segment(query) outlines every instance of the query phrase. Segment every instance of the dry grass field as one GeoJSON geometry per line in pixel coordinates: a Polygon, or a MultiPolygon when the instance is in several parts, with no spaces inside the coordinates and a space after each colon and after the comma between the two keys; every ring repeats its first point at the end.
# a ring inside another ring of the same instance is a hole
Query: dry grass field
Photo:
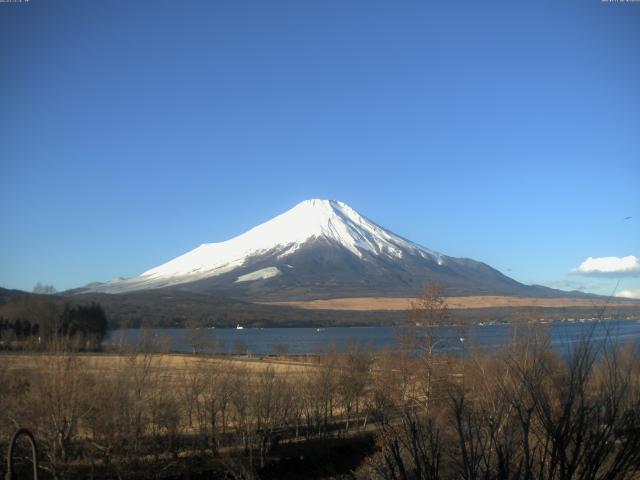
{"type": "MultiPolygon", "coordinates": [[[[317,363],[300,357],[249,357],[241,356],[211,357],[186,354],[174,354],[162,353],[153,355],[152,365],[154,369],[162,371],[164,375],[177,379],[184,378],[190,372],[203,368],[208,368],[212,370],[227,371],[241,368],[243,372],[250,372],[256,374],[272,369],[278,374],[289,374],[294,375],[304,373],[317,367],[317,363]]],[[[118,369],[126,362],[133,360],[138,363],[144,361],[142,356],[134,357],[126,354],[112,353],[79,353],[72,356],[79,361],[81,370],[88,373],[107,373],[118,369]]],[[[30,353],[0,353],[0,359],[6,371],[20,372],[24,373],[41,369],[43,364],[51,363],[57,357],[44,353],[30,353]]]]}
{"type": "MultiPolygon", "coordinates": [[[[550,307],[555,308],[582,307],[599,307],[604,302],[600,299],[555,298],[512,297],[505,296],[468,296],[464,297],[446,297],[447,308],[456,309],[515,307],[550,307]]],[[[277,305],[285,305],[314,310],[359,311],[397,311],[408,310],[414,298],[366,297],[356,297],[352,298],[342,298],[323,300],[277,302],[270,302],[264,304],[277,305]]],[[[608,302],[608,307],[632,306],[637,305],[640,309],[640,302],[618,299],[608,302]]]]}
{"type": "Polygon", "coordinates": [[[120,478],[156,478],[164,480],[190,478],[279,479],[284,478],[374,480],[394,480],[401,468],[413,472],[424,468],[425,462],[435,465],[433,479],[457,480],[469,461],[461,452],[478,448],[478,478],[498,478],[501,471],[527,470],[514,478],[547,478],[554,480],[581,478],[636,478],[640,463],[640,420],[636,417],[640,398],[640,351],[636,345],[614,345],[599,355],[588,340],[568,358],[560,357],[549,343],[545,326],[536,325],[504,348],[488,353],[470,351],[468,356],[436,356],[433,350],[439,339],[434,335],[408,331],[405,344],[419,349],[420,355],[408,354],[401,349],[376,353],[355,347],[347,352],[310,357],[216,357],[144,352],[75,353],[66,348],[44,353],[0,353],[0,453],[17,426],[26,424],[35,435],[41,448],[43,478],[120,478]],[[527,453],[535,456],[524,467],[520,460],[527,453]],[[572,463],[574,471],[568,473],[565,463],[572,463]]]}

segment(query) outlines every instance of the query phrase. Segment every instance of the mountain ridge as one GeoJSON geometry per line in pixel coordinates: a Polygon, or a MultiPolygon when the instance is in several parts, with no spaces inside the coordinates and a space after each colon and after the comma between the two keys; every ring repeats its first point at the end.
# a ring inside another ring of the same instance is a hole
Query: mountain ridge
{"type": "Polygon", "coordinates": [[[104,283],[95,283],[76,289],[73,293],[129,293],[135,291],[161,289],[169,287],[201,294],[226,292],[230,296],[251,300],[267,301],[323,299],[351,296],[416,296],[426,282],[438,282],[449,296],[476,295],[565,296],[573,293],[548,288],[522,284],[484,263],[472,259],[451,257],[408,240],[380,226],[344,203],[336,200],[311,199],[301,202],[289,210],[229,240],[216,243],[205,243],[186,253],[146,271],[131,279],[117,279],[104,283]]]}

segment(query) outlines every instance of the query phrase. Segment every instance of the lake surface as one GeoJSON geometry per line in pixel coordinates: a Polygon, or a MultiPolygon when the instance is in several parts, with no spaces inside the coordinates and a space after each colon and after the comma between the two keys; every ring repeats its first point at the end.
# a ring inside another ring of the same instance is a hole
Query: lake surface
{"type": "MultiPolygon", "coordinates": [[[[255,328],[233,329],[227,328],[205,329],[119,329],[110,333],[104,343],[111,347],[134,347],[147,343],[155,347],[179,353],[250,353],[256,355],[265,355],[278,353],[301,354],[319,354],[332,348],[343,351],[354,344],[378,349],[397,345],[399,335],[406,327],[332,327],[319,329],[313,328],[255,328]]],[[[632,320],[610,320],[598,322],[556,322],[540,326],[548,330],[553,345],[561,352],[565,352],[588,335],[597,342],[611,337],[623,342],[640,339],[640,324],[632,320]]],[[[458,327],[435,327],[440,351],[461,351],[461,347],[490,350],[499,348],[528,327],[505,324],[467,326],[463,330],[458,327]]]]}

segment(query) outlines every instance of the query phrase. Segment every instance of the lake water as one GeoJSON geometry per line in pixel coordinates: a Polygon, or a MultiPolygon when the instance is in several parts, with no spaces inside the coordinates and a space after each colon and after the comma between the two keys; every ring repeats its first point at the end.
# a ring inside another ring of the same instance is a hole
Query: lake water
{"type": "MultiPolygon", "coordinates": [[[[403,331],[403,327],[334,327],[321,329],[311,328],[255,328],[233,329],[224,328],[208,329],[119,329],[111,332],[105,341],[105,345],[112,347],[132,347],[146,343],[178,353],[250,353],[256,355],[265,355],[285,352],[291,354],[318,354],[333,348],[342,351],[354,344],[365,345],[375,349],[395,346],[398,341],[398,335],[403,331]]],[[[557,322],[541,326],[548,330],[553,345],[561,352],[566,352],[587,335],[598,342],[606,338],[615,338],[622,342],[640,339],[640,324],[632,320],[610,320],[599,322],[557,322]]],[[[464,330],[454,327],[434,327],[439,340],[439,349],[445,351],[460,351],[461,347],[491,350],[496,349],[513,339],[519,329],[521,333],[525,327],[505,324],[467,326],[464,330]]]]}

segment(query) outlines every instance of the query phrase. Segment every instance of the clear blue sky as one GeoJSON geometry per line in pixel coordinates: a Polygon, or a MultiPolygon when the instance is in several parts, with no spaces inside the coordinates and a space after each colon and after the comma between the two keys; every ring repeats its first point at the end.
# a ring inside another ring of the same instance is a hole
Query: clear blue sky
{"type": "MultiPolygon", "coordinates": [[[[640,255],[640,3],[604,3],[599,0],[463,1],[449,2],[307,1],[100,1],[32,0],[21,3],[0,3],[0,286],[30,290],[38,280],[64,289],[119,276],[134,276],[204,242],[224,241],[308,198],[338,198],[390,230],[445,254],[482,260],[523,282],[609,293],[619,278],[568,275],[588,257],[640,255]]],[[[620,276],[620,289],[640,289],[638,274],[620,276]]]]}

